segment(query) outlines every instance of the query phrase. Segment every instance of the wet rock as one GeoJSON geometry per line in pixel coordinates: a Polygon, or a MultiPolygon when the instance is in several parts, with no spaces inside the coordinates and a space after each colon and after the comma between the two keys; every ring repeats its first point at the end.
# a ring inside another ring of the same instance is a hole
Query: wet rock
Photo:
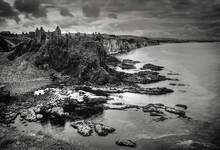
{"type": "Polygon", "coordinates": [[[179,73],[175,73],[169,72],[171,73],[167,73],[167,75],[179,75],[179,73]]]}
{"type": "Polygon", "coordinates": [[[136,69],[136,67],[134,66],[137,62],[138,64],[138,61],[134,61],[129,59],[123,59],[121,63],[121,68],[124,69],[136,69]]]}
{"type": "Polygon", "coordinates": [[[96,96],[89,96],[85,98],[85,102],[89,104],[97,104],[106,103],[107,101],[106,97],[96,96]]]}
{"type": "Polygon", "coordinates": [[[95,127],[95,132],[100,136],[105,136],[109,134],[110,133],[114,132],[116,130],[114,128],[107,126],[103,124],[95,124],[94,129],[95,127]]]}
{"type": "Polygon", "coordinates": [[[148,63],[150,64],[146,64],[140,69],[142,70],[151,69],[149,70],[155,71],[159,71],[164,70],[162,69],[165,67],[159,66],[152,64],[148,63]]]}
{"type": "Polygon", "coordinates": [[[154,118],[153,121],[160,122],[167,120],[168,118],[164,116],[160,116],[159,118],[154,118]]]}
{"type": "Polygon", "coordinates": [[[143,112],[151,112],[152,113],[153,112],[159,114],[163,114],[163,112],[157,108],[154,104],[149,104],[147,105],[142,108],[143,112]]]}
{"type": "Polygon", "coordinates": [[[124,103],[120,102],[115,102],[110,104],[114,105],[124,105],[124,103]]]}
{"type": "Polygon", "coordinates": [[[163,116],[163,113],[154,112],[150,112],[150,116],[163,116]]]}
{"type": "Polygon", "coordinates": [[[140,71],[140,72],[132,74],[126,73],[122,74],[122,80],[126,82],[137,83],[145,84],[158,82],[161,81],[167,80],[168,79],[164,76],[160,75],[159,74],[158,72],[148,71],[140,71]]]}
{"type": "Polygon", "coordinates": [[[182,117],[185,117],[185,112],[181,110],[178,110],[174,108],[168,107],[166,107],[165,110],[166,111],[170,113],[176,114],[182,117]]]}
{"type": "Polygon", "coordinates": [[[176,83],[169,83],[169,85],[176,86],[176,83]]]}
{"type": "Polygon", "coordinates": [[[123,69],[135,69],[137,68],[133,65],[122,64],[121,67],[123,69]]]}
{"type": "Polygon", "coordinates": [[[132,109],[133,108],[140,109],[140,106],[136,105],[132,105],[126,104],[128,105],[105,105],[105,109],[117,110],[121,110],[132,109]]]}
{"type": "Polygon", "coordinates": [[[90,91],[92,93],[97,93],[101,94],[100,93],[104,95],[108,95],[109,97],[109,94],[116,93],[123,93],[127,92],[134,93],[144,94],[151,95],[159,95],[166,94],[174,92],[172,89],[169,89],[165,87],[146,88],[142,88],[138,86],[132,86],[126,87],[128,86],[123,87],[109,88],[100,88],[102,87],[98,88],[90,87],[84,86],[86,87],[79,87],[79,88],[77,87],[76,89],[83,89],[87,91],[90,91]]]}
{"type": "Polygon", "coordinates": [[[121,140],[117,140],[116,143],[116,144],[120,146],[131,147],[136,147],[136,143],[134,141],[127,139],[119,139],[121,140]]]}
{"type": "Polygon", "coordinates": [[[138,93],[140,94],[155,95],[161,95],[170,93],[175,92],[171,89],[169,89],[164,87],[148,88],[133,87],[131,88],[125,88],[121,90],[124,92],[138,93]]]}
{"type": "Polygon", "coordinates": [[[176,86],[185,86],[185,84],[179,83],[178,84],[174,83],[169,83],[169,85],[176,86]]]}
{"type": "MultiPolygon", "coordinates": [[[[183,110],[179,110],[168,106],[163,105],[165,104],[155,103],[157,104],[149,104],[145,106],[142,107],[143,112],[149,112],[150,114],[150,116],[159,116],[164,117],[165,113],[166,112],[178,115],[178,116],[183,118],[190,119],[190,117],[186,116],[185,112],[183,110]]],[[[162,118],[160,119],[164,119],[166,118],[162,118]]]]}
{"type": "Polygon", "coordinates": [[[188,108],[187,105],[181,104],[177,104],[174,106],[180,107],[186,109],[188,108]]]}
{"type": "Polygon", "coordinates": [[[92,127],[92,125],[93,127],[92,122],[86,121],[76,121],[78,122],[74,122],[70,125],[74,128],[78,130],[76,131],[83,136],[90,136],[91,135],[93,131],[92,127]]]}

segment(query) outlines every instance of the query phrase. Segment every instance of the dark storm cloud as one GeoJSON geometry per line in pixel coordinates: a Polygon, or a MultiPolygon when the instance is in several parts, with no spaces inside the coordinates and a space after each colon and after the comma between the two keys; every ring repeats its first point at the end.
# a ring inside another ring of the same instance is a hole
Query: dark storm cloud
{"type": "Polygon", "coordinates": [[[104,32],[111,32],[118,33],[122,30],[124,34],[129,33],[144,33],[146,37],[150,33],[157,32],[159,37],[161,35],[166,36],[168,35],[176,37],[183,35],[187,38],[187,35],[200,38],[200,35],[209,38],[213,36],[220,38],[220,28],[220,0],[4,0],[0,0],[0,23],[4,23],[6,19],[12,19],[19,20],[18,13],[25,14],[28,18],[23,19],[21,14],[21,22],[25,22],[27,25],[31,24],[35,25],[36,23],[41,24],[43,19],[45,25],[59,24],[66,30],[70,29],[87,31],[96,30],[100,30],[104,32]],[[66,17],[73,17],[70,19],[66,19],[66,17]],[[13,7],[13,1],[15,1],[14,8],[13,7]],[[33,19],[32,17],[35,17],[39,19],[33,19]],[[6,1],[10,1],[7,4],[6,1]]]}
{"type": "Polygon", "coordinates": [[[60,13],[62,16],[66,16],[73,17],[73,14],[66,8],[62,8],[60,9],[60,13]]]}
{"type": "Polygon", "coordinates": [[[47,16],[47,12],[45,7],[41,6],[41,1],[39,0],[16,0],[14,4],[15,8],[21,12],[26,14],[27,15],[32,15],[34,17],[38,18],[42,17],[46,17],[47,16]]]}
{"type": "Polygon", "coordinates": [[[87,3],[83,5],[82,8],[83,15],[87,17],[99,17],[100,15],[100,8],[94,3],[87,3]]]}
{"type": "MultiPolygon", "coordinates": [[[[198,19],[207,19],[209,17],[215,18],[219,18],[220,10],[220,2],[217,0],[111,0],[105,2],[107,3],[103,6],[105,10],[119,13],[137,11],[141,12],[147,16],[160,17],[178,17],[198,19]]],[[[96,3],[101,3],[100,0],[95,0],[98,2],[96,3]]]]}
{"type": "Polygon", "coordinates": [[[13,19],[17,22],[19,22],[20,18],[19,20],[18,13],[9,5],[10,4],[2,0],[0,0],[0,23],[4,23],[6,20],[7,19],[13,19]]]}

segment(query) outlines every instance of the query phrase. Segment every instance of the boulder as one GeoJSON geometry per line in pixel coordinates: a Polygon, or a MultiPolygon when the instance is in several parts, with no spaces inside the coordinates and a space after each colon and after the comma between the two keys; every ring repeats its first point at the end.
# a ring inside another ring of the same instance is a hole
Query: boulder
{"type": "Polygon", "coordinates": [[[94,129],[95,127],[95,132],[100,136],[105,136],[109,134],[110,133],[114,132],[116,130],[114,128],[107,126],[103,124],[98,124],[100,123],[96,124],[95,123],[94,129]]]}
{"type": "Polygon", "coordinates": [[[96,133],[100,136],[105,136],[115,131],[115,129],[113,128],[100,123],[95,123],[91,121],[87,121],[83,120],[82,121],[78,121],[71,123],[71,126],[76,129],[77,129],[77,132],[83,136],[90,136],[92,133],[94,129],[96,133]]]}
{"type": "Polygon", "coordinates": [[[158,72],[148,71],[139,71],[139,72],[131,74],[132,73],[121,73],[121,75],[120,75],[122,79],[122,81],[134,83],[138,83],[145,84],[157,82],[166,80],[168,79],[164,76],[160,75],[159,74],[158,72]]]}
{"type": "Polygon", "coordinates": [[[163,116],[163,113],[154,112],[150,112],[150,116],[163,116]]]}
{"type": "Polygon", "coordinates": [[[56,116],[61,117],[65,115],[64,110],[62,107],[53,107],[51,110],[51,114],[56,116]]]}
{"type": "Polygon", "coordinates": [[[129,59],[123,59],[121,63],[121,68],[124,69],[136,69],[136,67],[134,66],[137,62],[138,61],[134,61],[129,59]]]}
{"type": "Polygon", "coordinates": [[[140,69],[142,70],[151,69],[149,70],[156,71],[160,71],[165,67],[159,66],[152,64],[148,63],[150,64],[146,64],[140,69]]]}
{"type": "Polygon", "coordinates": [[[36,115],[33,109],[31,108],[27,109],[24,109],[20,111],[20,116],[26,120],[29,121],[36,121],[37,119],[36,115]]]}
{"type": "Polygon", "coordinates": [[[163,114],[163,112],[156,107],[155,108],[154,104],[149,104],[147,105],[142,108],[143,112],[148,112],[152,113],[153,112],[159,114],[163,114]]]}
{"type": "Polygon", "coordinates": [[[37,114],[36,117],[36,119],[41,120],[43,117],[43,115],[41,114],[37,114]]]}
{"type": "Polygon", "coordinates": [[[136,147],[136,143],[134,141],[127,139],[119,139],[121,140],[117,140],[116,143],[117,145],[121,146],[130,147],[134,147],[132,148],[136,147]]]}
{"type": "Polygon", "coordinates": [[[108,104],[106,105],[105,106],[106,111],[107,109],[116,110],[123,110],[135,108],[138,109],[141,107],[137,105],[125,104],[119,105],[115,105],[109,104],[111,105],[108,104]]]}
{"type": "Polygon", "coordinates": [[[180,116],[181,117],[185,117],[185,112],[181,110],[178,110],[174,108],[168,107],[166,107],[165,110],[166,111],[170,113],[176,114],[180,116]]]}
{"type": "Polygon", "coordinates": [[[76,129],[77,129],[77,132],[83,136],[90,136],[91,135],[93,131],[92,127],[92,125],[93,127],[92,122],[88,121],[79,121],[71,123],[71,126],[76,129]]]}
{"type": "Polygon", "coordinates": [[[187,109],[187,105],[181,104],[176,104],[177,107],[181,107],[182,108],[187,109]]]}
{"type": "Polygon", "coordinates": [[[159,122],[167,120],[168,118],[164,116],[160,116],[159,118],[154,118],[153,121],[159,122]]]}

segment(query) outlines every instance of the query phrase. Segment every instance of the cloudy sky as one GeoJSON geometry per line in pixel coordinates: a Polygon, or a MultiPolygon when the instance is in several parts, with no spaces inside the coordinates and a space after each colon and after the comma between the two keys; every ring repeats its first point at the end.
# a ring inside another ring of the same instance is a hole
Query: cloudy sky
{"type": "Polygon", "coordinates": [[[9,30],[14,32],[33,31],[36,27],[43,26],[47,30],[53,30],[57,24],[61,27],[63,32],[98,32],[114,34],[128,34],[151,37],[162,37],[179,38],[183,39],[187,38],[194,39],[220,39],[220,0],[0,0],[0,30],[9,30]]]}

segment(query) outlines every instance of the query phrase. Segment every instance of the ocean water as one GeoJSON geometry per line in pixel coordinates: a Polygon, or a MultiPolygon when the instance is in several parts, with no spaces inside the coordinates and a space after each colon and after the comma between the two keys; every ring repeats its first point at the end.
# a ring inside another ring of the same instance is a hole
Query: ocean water
{"type": "Polygon", "coordinates": [[[116,110],[106,110],[101,114],[99,114],[88,119],[97,122],[101,122],[115,128],[116,132],[105,137],[98,136],[94,133],[89,137],[84,137],[78,134],[77,131],[70,126],[70,122],[67,122],[63,125],[55,125],[49,122],[43,124],[31,123],[25,128],[17,119],[15,124],[18,129],[28,133],[33,132],[41,131],[59,139],[96,149],[128,149],[123,147],[119,147],[115,145],[115,141],[120,138],[126,138],[135,140],[138,143],[136,149],[167,149],[180,142],[186,141],[197,140],[207,143],[211,143],[217,139],[212,138],[218,130],[220,119],[220,66],[220,43],[180,43],[176,44],[164,44],[157,46],[152,46],[134,50],[126,54],[121,54],[117,56],[120,59],[129,59],[141,61],[142,62],[136,65],[137,69],[131,70],[122,70],[128,72],[135,72],[147,63],[151,63],[163,66],[166,68],[160,73],[171,78],[179,79],[179,81],[166,81],[145,85],[139,85],[145,87],[165,87],[173,89],[175,92],[170,94],[158,96],[152,96],[128,93],[120,94],[119,101],[123,102],[127,104],[146,105],[150,103],[162,103],[168,106],[175,107],[176,104],[184,104],[188,106],[186,112],[187,116],[191,117],[191,120],[180,118],[174,115],[168,116],[171,118],[161,122],[155,122],[152,117],[140,110],[133,109],[124,111],[116,110]],[[185,85],[183,86],[176,86],[168,85],[171,83],[180,83],[185,85]],[[178,75],[168,75],[168,73],[178,73],[178,75]]]}

